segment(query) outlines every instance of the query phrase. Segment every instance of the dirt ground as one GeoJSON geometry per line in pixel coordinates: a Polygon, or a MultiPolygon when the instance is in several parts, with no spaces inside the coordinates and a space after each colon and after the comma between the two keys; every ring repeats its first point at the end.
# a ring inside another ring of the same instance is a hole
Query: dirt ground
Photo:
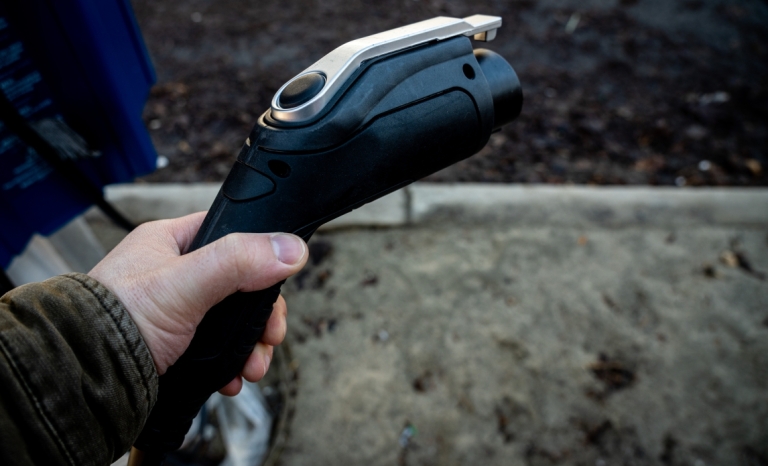
{"type": "Polygon", "coordinates": [[[452,215],[410,227],[364,232],[353,230],[315,237],[313,261],[303,274],[283,288],[290,308],[288,340],[298,363],[297,407],[281,462],[285,466],[335,465],[664,466],[768,466],[768,290],[763,273],[768,267],[765,229],[701,224],[671,228],[647,221],[614,229],[580,220],[579,225],[517,222],[517,211],[489,222],[488,216],[452,215]],[[758,273],[726,265],[722,251],[739,251],[758,273]]]}
{"type": "Polygon", "coordinates": [[[171,164],[144,179],[148,181],[213,181],[223,179],[257,116],[267,109],[274,92],[288,79],[340,44],[356,38],[439,15],[461,17],[477,13],[502,15],[504,24],[496,40],[486,46],[502,54],[517,69],[525,90],[525,105],[522,117],[493,137],[488,147],[472,158],[429,178],[433,181],[462,181],[690,185],[768,185],[768,3],[764,0],[593,0],[491,1],[401,0],[392,2],[331,0],[268,2],[237,0],[132,0],[159,77],[144,114],[159,153],[167,157],[171,164]]]}

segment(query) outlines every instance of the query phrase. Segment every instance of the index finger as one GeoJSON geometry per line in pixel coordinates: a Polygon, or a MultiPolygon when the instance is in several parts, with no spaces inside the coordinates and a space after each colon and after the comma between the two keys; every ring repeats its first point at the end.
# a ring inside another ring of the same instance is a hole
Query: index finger
{"type": "Polygon", "coordinates": [[[163,222],[171,235],[174,239],[181,255],[187,253],[193,241],[205,218],[207,211],[203,211],[174,219],[164,220],[163,222]]]}

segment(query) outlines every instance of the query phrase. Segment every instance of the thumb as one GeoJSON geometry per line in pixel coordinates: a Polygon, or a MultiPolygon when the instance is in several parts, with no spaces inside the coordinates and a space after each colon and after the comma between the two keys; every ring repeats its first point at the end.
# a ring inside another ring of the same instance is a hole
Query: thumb
{"type": "Polygon", "coordinates": [[[204,312],[229,295],[239,291],[253,291],[265,289],[297,273],[306,263],[308,256],[308,248],[304,241],[297,236],[284,233],[262,234],[233,233],[188,254],[178,257],[173,267],[178,277],[184,277],[183,290],[177,290],[185,295],[194,307],[204,312]]]}

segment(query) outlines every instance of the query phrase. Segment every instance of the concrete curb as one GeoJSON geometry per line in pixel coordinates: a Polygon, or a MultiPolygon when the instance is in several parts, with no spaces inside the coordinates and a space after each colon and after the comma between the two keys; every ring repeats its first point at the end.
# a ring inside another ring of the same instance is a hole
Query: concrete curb
{"type": "MultiPolygon", "coordinates": [[[[161,183],[151,184],[124,184],[107,186],[105,196],[118,210],[135,223],[141,223],[158,219],[179,217],[208,209],[219,191],[221,183],[195,183],[191,184],[161,183]]],[[[408,219],[408,209],[407,194],[403,189],[393,193],[324,225],[322,229],[357,227],[375,227],[396,226],[406,224],[408,219]]],[[[98,211],[91,209],[87,215],[101,215],[98,211]]]]}
{"type": "MultiPolygon", "coordinates": [[[[768,225],[768,188],[690,188],[562,186],[550,185],[511,185],[466,183],[452,184],[416,183],[350,213],[325,225],[324,229],[359,227],[383,227],[442,220],[462,222],[475,222],[487,219],[503,219],[511,225],[599,225],[613,227],[636,225],[679,226],[702,224],[737,225],[768,225]]],[[[195,184],[130,184],[109,186],[106,190],[106,198],[128,217],[137,223],[164,218],[172,218],[207,209],[218,192],[220,183],[199,183],[195,184]]]]}
{"type": "Polygon", "coordinates": [[[635,186],[599,186],[456,184],[414,184],[410,189],[410,218],[415,222],[448,217],[474,222],[490,216],[496,219],[502,218],[510,225],[528,225],[567,226],[588,224],[612,227],[635,225],[679,226],[701,224],[736,225],[768,225],[768,189],[736,188],[680,188],[635,186]]]}

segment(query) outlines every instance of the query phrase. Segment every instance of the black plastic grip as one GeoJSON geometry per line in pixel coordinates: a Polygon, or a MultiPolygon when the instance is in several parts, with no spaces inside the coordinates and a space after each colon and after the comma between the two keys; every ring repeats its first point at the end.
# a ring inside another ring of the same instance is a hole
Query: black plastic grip
{"type": "Polygon", "coordinates": [[[160,379],[158,399],[135,446],[141,450],[154,451],[172,451],[179,448],[194,418],[210,395],[225,385],[241,372],[246,360],[257,342],[262,336],[273,306],[280,292],[281,283],[266,290],[248,293],[237,293],[230,296],[210,310],[201,324],[189,349],[160,379]]]}

